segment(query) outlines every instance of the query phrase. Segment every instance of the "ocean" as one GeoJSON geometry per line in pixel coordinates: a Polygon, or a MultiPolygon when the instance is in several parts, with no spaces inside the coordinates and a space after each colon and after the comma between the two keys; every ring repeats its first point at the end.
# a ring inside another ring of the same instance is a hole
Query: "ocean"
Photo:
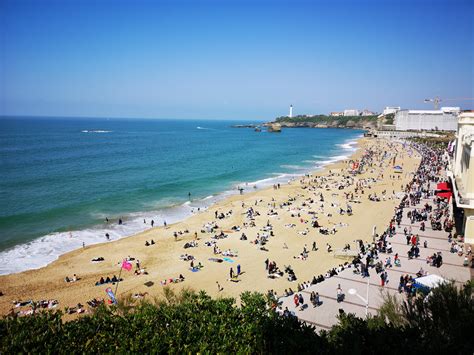
{"type": "Polygon", "coordinates": [[[86,245],[106,242],[106,233],[114,240],[145,230],[152,218],[157,226],[182,220],[200,208],[206,208],[229,195],[238,193],[237,187],[243,187],[246,192],[266,187],[278,182],[282,183],[337,160],[343,159],[353,152],[355,141],[363,132],[359,130],[337,129],[283,129],[282,133],[257,132],[248,128],[231,128],[232,124],[251,123],[246,121],[210,120],[162,120],[140,119],[44,118],[2,118],[0,122],[0,274],[8,274],[41,267],[57,259],[60,255],[86,245]],[[119,218],[123,219],[122,226],[117,223],[119,218]]]}

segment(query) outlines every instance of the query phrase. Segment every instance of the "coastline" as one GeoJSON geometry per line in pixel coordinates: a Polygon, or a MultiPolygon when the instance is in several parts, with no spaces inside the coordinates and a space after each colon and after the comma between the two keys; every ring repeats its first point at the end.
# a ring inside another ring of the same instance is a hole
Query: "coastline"
{"type": "MultiPolygon", "coordinates": [[[[354,216],[321,217],[321,222],[326,225],[340,223],[341,227],[334,236],[322,236],[312,229],[306,238],[297,233],[308,226],[298,224],[298,220],[282,211],[282,215],[275,218],[266,216],[272,197],[277,202],[286,201],[290,195],[302,199],[305,193],[299,180],[294,180],[275,191],[272,187],[240,195],[229,196],[202,211],[166,228],[158,227],[112,242],[93,245],[64,254],[57,260],[45,267],[16,274],[0,276],[4,296],[0,301],[0,313],[8,313],[13,299],[59,299],[61,309],[92,298],[105,298],[104,287],[94,286],[95,281],[102,276],[111,276],[119,272],[118,263],[128,255],[138,258],[148,271],[148,275],[136,276],[123,272],[124,282],[120,283],[119,296],[134,292],[147,292],[151,295],[160,295],[163,288],[158,281],[184,274],[186,282],[171,285],[172,288],[192,287],[205,290],[212,295],[236,296],[245,290],[265,291],[271,288],[281,293],[289,284],[285,277],[274,281],[266,278],[263,267],[265,259],[275,260],[280,267],[291,264],[301,282],[306,281],[314,275],[325,272],[329,268],[342,262],[326,252],[324,246],[329,241],[336,249],[357,238],[368,239],[374,224],[383,229],[392,213],[390,208],[396,205],[396,199],[377,203],[383,206],[373,211],[367,207],[368,202],[364,201],[354,206],[354,216]],[[224,220],[222,228],[230,236],[218,242],[221,250],[238,250],[239,257],[235,257],[235,263],[215,263],[207,261],[212,255],[212,248],[203,245],[212,235],[208,233],[199,233],[199,248],[183,249],[183,244],[194,239],[194,231],[199,232],[204,224],[213,220],[214,210],[223,212],[233,210],[232,215],[224,220]],[[250,241],[268,219],[275,224],[274,231],[279,240],[272,240],[268,252],[262,252],[248,242],[239,240],[240,235],[244,230],[250,241]],[[242,226],[244,219],[240,205],[243,200],[249,207],[255,199],[261,212],[256,228],[249,228],[236,233],[228,233],[233,225],[242,226]],[[192,253],[205,267],[201,272],[190,273],[186,262],[179,260],[179,254],[192,253]],[[306,261],[293,259],[305,245],[311,246],[313,240],[317,241],[319,250],[306,261]],[[236,267],[237,262],[241,264],[244,272],[240,283],[227,282],[229,267],[236,267]],[[78,274],[80,281],[70,284],[64,283],[64,276],[78,274]],[[185,229],[190,231],[174,241],[173,232],[185,229]],[[105,261],[99,264],[91,263],[91,259],[99,256],[105,257],[105,261]],[[152,238],[156,241],[156,245],[144,248],[144,243],[152,238]],[[217,293],[215,281],[224,286],[222,293],[217,293]],[[289,221],[296,225],[295,230],[284,227],[289,221]],[[149,281],[153,282],[151,288],[143,285],[149,281]],[[288,249],[283,248],[283,243],[288,244],[288,249]]],[[[314,172],[313,176],[326,176],[347,167],[347,163],[339,161],[326,166],[320,171],[314,172]]],[[[367,145],[379,143],[386,145],[386,141],[361,138],[358,142],[358,149],[348,159],[359,159],[367,145]]],[[[338,192],[333,189],[326,189],[327,198],[342,203],[338,192]]],[[[409,172],[416,168],[417,159],[407,157],[404,161],[409,172]]],[[[380,191],[390,183],[385,178],[373,187],[373,191],[380,191]]],[[[290,287],[297,287],[294,282],[290,287]]],[[[402,183],[409,178],[404,177],[402,183]]]]}
{"type": "MultiPolygon", "coordinates": [[[[0,267],[0,275],[9,275],[42,268],[48,266],[62,256],[72,251],[81,249],[83,241],[88,246],[112,242],[145,232],[151,228],[150,223],[154,219],[155,226],[162,226],[165,221],[170,224],[181,222],[192,216],[199,210],[203,211],[228,198],[238,194],[237,187],[238,183],[206,197],[190,201],[167,204],[160,206],[156,209],[125,213],[122,218],[124,222],[121,226],[117,224],[119,216],[112,217],[111,222],[93,225],[79,230],[59,231],[38,237],[31,241],[19,244],[7,249],[0,251],[0,258],[4,261],[0,267]],[[105,239],[105,234],[110,234],[110,242],[105,239]],[[147,225],[141,222],[147,220],[147,225]]],[[[254,181],[241,182],[240,186],[245,188],[244,195],[270,187],[275,183],[285,184],[306,174],[325,169],[326,166],[347,158],[357,149],[357,141],[363,136],[361,135],[336,144],[341,150],[337,155],[319,156],[313,161],[296,162],[295,165],[281,165],[292,172],[278,173],[273,176],[269,173],[261,178],[254,181]],[[309,163],[313,166],[301,167],[300,163],[309,163]]],[[[104,220],[108,216],[101,213],[100,218],[104,220]]]]}

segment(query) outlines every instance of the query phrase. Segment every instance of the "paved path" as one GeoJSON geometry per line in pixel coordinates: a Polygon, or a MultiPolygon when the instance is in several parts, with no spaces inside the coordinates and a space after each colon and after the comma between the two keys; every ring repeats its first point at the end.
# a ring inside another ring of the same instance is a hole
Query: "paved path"
{"type": "MultiPolygon", "coordinates": [[[[397,227],[395,236],[386,240],[392,243],[393,253],[389,254],[379,253],[379,258],[383,263],[390,254],[393,263],[393,256],[398,252],[401,262],[401,267],[392,267],[387,269],[389,282],[383,287],[380,286],[380,276],[376,273],[375,268],[370,269],[370,278],[364,278],[353,272],[354,268],[349,268],[319,284],[313,285],[301,292],[308,307],[303,310],[294,307],[293,296],[279,298],[283,309],[287,308],[296,315],[299,319],[315,326],[317,330],[328,329],[338,321],[336,317],[341,309],[348,313],[354,313],[358,316],[365,317],[366,303],[356,295],[350,295],[347,290],[355,289],[359,295],[365,298],[367,293],[367,281],[369,281],[369,301],[368,314],[376,314],[383,301],[383,292],[395,295],[402,300],[405,296],[397,292],[400,276],[408,274],[414,277],[421,267],[430,274],[436,274],[446,279],[454,280],[459,286],[471,278],[471,269],[463,266],[464,258],[450,252],[450,244],[447,238],[448,232],[432,230],[429,222],[425,222],[426,226],[425,231],[421,231],[419,221],[412,224],[406,215],[409,210],[414,208],[421,209],[427,203],[434,205],[433,198],[422,199],[418,205],[404,208],[401,224],[397,227]],[[406,245],[406,240],[403,230],[411,226],[413,234],[418,234],[420,238],[420,257],[416,259],[408,259],[407,254],[410,247],[406,245]],[[426,258],[438,251],[442,252],[443,264],[440,268],[433,267],[426,263],[426,258]],[[322,304],[314,308],[310,301],[310,295],[312,291],[319,293],[322,304]],[[340,283],[345,297],[343,302],[338,303],[336,299],[336,289],[340,283]],[[428,243],[427,248],[422,247],[425,239],[428,243]]],[[[376,208],[376,201],[373,206],[376,208]]]]}

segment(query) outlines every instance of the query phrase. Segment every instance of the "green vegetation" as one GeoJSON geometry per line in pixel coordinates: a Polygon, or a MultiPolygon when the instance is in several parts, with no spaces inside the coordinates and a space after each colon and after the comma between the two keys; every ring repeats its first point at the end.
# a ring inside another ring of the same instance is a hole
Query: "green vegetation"
{"type": "Polygon", "coordinates": [[[394,124],[394,120],[395,114],[393,113],[391,113],[384,116],[384,124],[390,125],[394,124]]]}
{"type": "Polygon", "coordinates": [[[338,325],[317,335],[313,328],[299,322],[296,318],[279,316],[270,309],[271,302],[260,294],[247,292],[241,295],[240,307],[232,298],[212,299],[203,292],[197,293],[187,290],[178,295],[169,290],[165,291],[165,299],[135,304],[130,299],[124,300],[116,307],[100,307],[94,314],[63,323],[61,312],[44,312],[28,317],[6,317],[0,320],[0,353],[101,353],[105,352],[134,353],[144,352],[165,353],[313,353],[332,354],[336,353],[373,354],[383,351],[390,353],[435,353],[472,354],[474,347],[472,332],[474,321],[472,293],[472,284],[468,283],[460,290],[450,283],[435,289],[428,298],[418,297],[401,304],[394,298],[388,298],[377,316],[365,320],[350,314],[340,316],[338,325]]]}
{"type": "Polygon", "coordinates": [[[278,117],[275,122],[304,123],[310,123],[328,125],[334,126],[335,125],[341,126],[345,126],[351,121],[355,123],[364,121],[365,122],[376,122],[378,116],[374,115],[372,116],[337,116],[317,115],[309,117],[304,115],[301,115],[290,118],[286,116],[278,117]]]}

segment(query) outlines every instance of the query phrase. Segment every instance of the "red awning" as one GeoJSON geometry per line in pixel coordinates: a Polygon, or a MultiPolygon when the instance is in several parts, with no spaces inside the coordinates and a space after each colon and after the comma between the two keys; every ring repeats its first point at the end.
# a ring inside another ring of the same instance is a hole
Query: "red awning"
{"type": "Polygon", "coordinates": [[[447,182],[441,182],[443,183],[438,183],[437,186],[437,190],[447,191],[451,191],[451,188],[447,182]]]}

